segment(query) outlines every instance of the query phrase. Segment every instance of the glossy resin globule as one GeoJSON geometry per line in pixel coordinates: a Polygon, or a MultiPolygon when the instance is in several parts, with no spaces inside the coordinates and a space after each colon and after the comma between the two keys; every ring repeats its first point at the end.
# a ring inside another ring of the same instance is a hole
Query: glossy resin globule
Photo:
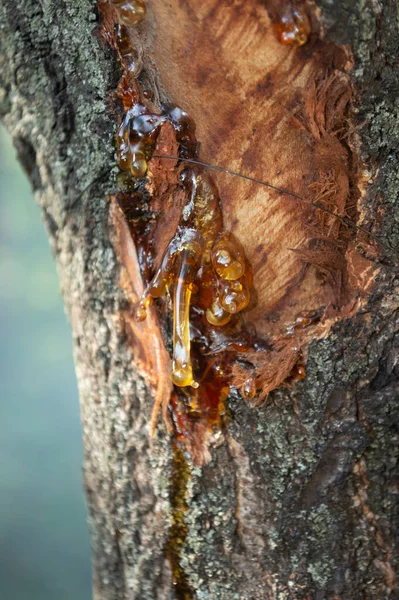
{"type": "Polygon", "coordinates": [[[281,7],[275,21],[274,28],[277,38],[280,43],[301,46],[305,44],[308,40],[311,32],[311,28],[310,21],[303,3],[282,2],[281,7]]]}

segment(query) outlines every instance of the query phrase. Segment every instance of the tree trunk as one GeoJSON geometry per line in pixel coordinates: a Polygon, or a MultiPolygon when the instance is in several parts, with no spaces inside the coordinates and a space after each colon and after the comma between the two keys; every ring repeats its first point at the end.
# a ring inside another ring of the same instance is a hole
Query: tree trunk
{"type": "MultiPolygon", "coordinates": [[[[369,170],[361,208],[350,214],[381,239],[378,257],[370,251],[363,252],[362,273],[372,264],[373,285],[344,288],[363,304],[346,302],[341,306],[342,319],[334,313],[327,331],[306,340],[306,379],[272,392],[264,405],[252,407],[233,388],[221,436],[209,448],[211,462],[198,467],[161,422],[153,439],[148,432],[153,401],[152,383],[138,358],[123,316],[132,308],[121,282],[121,269],[128,269],[120,251],[121,217],[111,198],[116,192],[115,132],[119,118],[112,98],[122,72],[115,53],[100,37],[98,8],[87,0],[27,0],[23,3],[3,0],[1,42],[2,48],[0,111],[40,204],[57,265],[66,309],[71,323],[81,403],[85,453],[84,472],[93,548],[94,597],[99,600],[190,598],[220,600],[251,599],[383,599],[396,597],[398,457],[398,295],[397,291],[398,183],[397,65],[399,58],[399,3],[395,0],[317,0],[318,39],[354,56],[354,67],[343,71],[357,90],[356,125],[361,144],[358,173],[369,170]]],[[[187,29],[211,3],[148,1],[148,16],[157,26],[139,26],[134,36],[143,53],[142,85],[151,90],[155,104],[172,97],[195,117],[203,160],[229,166],[228,157],[249,138],[233,136],[223,149],[221,140],[234,129],[233,112],[251,120],[253,113],[239,113],[251,98],[245,78],[253,57],[240,42],[251,38],[247,30],[234,44],[213,39],[212,26],[220,19],[217,8],[235,11],[239,26],[243,6],[276,24],[276,2],[213,2],[215,10],[200,30],[204,61],[192,49],[196,43],[187,29]],[[235,69],[214,72],[215,60],[207,51],[207,42],[225,53],[224,64],[237,59],[243,82],[238,90],[235,69]],[[230,78],[230,93],[215,112],[212,100],[230,78]],[[185,50],[194,52],[196,62],[184,72],[185,50]]],[[[219,185],[225,221],[231,226],[244,203],[242,183],[225,176],[219,185]]],[[[304,151],[289,139],[269,151],[299,178],[304,151]]],[[[240,240],[250,258],[269,233],[251,231],[254,221],[245,222],[245,213],[237,227],[240,240]]],[[[259,154],[247,160],[247,173],[267,162],[267,126],[256,146],[259,154]]],[[[277,98],[266,77],[256,93],[261,100],[277,98]]],[[[311,39],[296,55],[307,61],[319,42],[311,39]]],[[[262,307],[263,271],[254,269],[254,285],[262,307]]],[[[294,95],[288,109],[300,120],[294,95]]],[[[285,232],[295,218],[296,211],[285,220],[285,232]]],[[[255,307],[254,320],[263,325],[255,307]]],[[[286,98],[283,85],[278,102],[286,98]]],[[[363,249],[371,241],[363,236],[363,249]]]]}

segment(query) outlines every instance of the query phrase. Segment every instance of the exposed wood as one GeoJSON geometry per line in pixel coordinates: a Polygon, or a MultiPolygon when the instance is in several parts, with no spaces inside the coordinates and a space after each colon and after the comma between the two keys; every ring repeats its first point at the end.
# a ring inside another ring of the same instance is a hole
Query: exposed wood
{"type": "MultiPolygon", "coordinates": [[[[134,63],[138,98],[145,86],[153,92],[155,110],[172,103],[182,106],[194,120],[201,145],[200,160],[249,175],[291,192],[298,198],[225,173],[213,173],[221,199],[224,227],[242,241],[254,278],[251,304],[243,316],[245,323],[256,323],[256,332],[269,343],[269,350],[249,350],[239,357],[249,362],[247,367],[235,365],[233,383],[238,389],[251,375],[260,394],[258,400],[263,401],[269,392],[288,380],[296,363],[305,359],[308,341],[327,336],[336,320],[346,319],[364,307],[377,276],[375,239],[346,226],[331,213],[362,222],[366,183],[372,179],[359,157],[359,139],[355,131],[354,110],[357,102],[355,86],[350,77],[353,61],[350,46],[339,46],[325,40],[316,6],[308,3],[217,2],[210,0],[203,3],[150,3],[146,21],[130,29],[131,45],[140,60],[134,63]],[[280,44],[273,24],[289,6],[295,6],[312,25],[308,43],[302,46],[280,44]],[[304,313],[314,316],[305,327],[293,328],[293,324],[304,313]],[[312,201],[329,210],[328,214],[312,208],[312,201]],[[175,14],[179,14],[179,28],[175,22],[175,14]]],[[[178,185],[177,166],[158,159],[150,162],[148,189],[151,195],[150,208],[156,216],[151,245],[155,264],[159,264],[165,245],[174,236],[184,200],[178,185]]],[[[155,148],[157,154],[176,155],[172,136],[164,135],[155,148]]],[[[115,24],[107,4],[102,7],[105,39],[112,39],[115,24]]],[[[125,77],[131,78],[129,65],[125,77]]]]}
{"type": "MultiPolygon", "coordinates": [[[[343,141],[342,128],[350,136],[348,117],[353,90],[348,74],[352,66],[350,49],[321,41],[316,18],[313,17],[315,31],[309,43],[301,48],[279,44],[264,5],[258,1],[221,3],[216,0],[208,0],[199,7],[197,2],[150,3],[149,28],[155,23],[154,41],[149,54],[156,64],[165,96],[184,108],[195,120],[203,160],[245,173],[301,195],[309,201],[316,199],[315,186],[327,181],[336,189],[330,200],[330,208],[344,215],[347,203],[356,203],[356,190],[349,191],[349,178],[354,186],[362,184],[354,156],[343,141]],[[179,14],[179,28],[176,27],[175,14],[179,14]]],[[[310,225],[312,214],[308,204],[227,175],[216,174],[226,226],[244,243],[246,253],[253,268],[257,303],[246,318],[255,320],[259,332],[269,335],[294,319],[296,313],[335,303],[345,304],[335,280],[324,286],[313,268],[304,273],[303,260],[292,249],[305,249],[310,238],[324,232],[322,227],[317,233],[310,225]],[[274,318],[279,311],[278,327],[274,318]]],[[[326,230],[337,229],[337,222],[330,218],[326,230]]]]}

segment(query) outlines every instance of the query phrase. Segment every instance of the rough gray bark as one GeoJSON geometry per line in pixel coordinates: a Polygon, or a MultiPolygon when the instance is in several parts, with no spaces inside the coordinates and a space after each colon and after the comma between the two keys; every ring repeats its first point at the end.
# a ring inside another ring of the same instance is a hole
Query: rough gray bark
{"type": "MultiPolygon", "coordinates": [[[[192,592],[174,588],[165,552],[172,515],[170,496],[173,456],[163,425],[154,441],[149,441],[148,426],[153,396],[134,366],[117,314],[125,301],[118,285],[119,269],[110,240],[109,204],[107,196],[114,184],[114,120],[106,109],[107,94],[116,86],[119,71],[111,52],[93,35],[97,17],[95,4],[85,0],[26,0],[22,3],[3,0],[1,34],[2,55],[0,111],[40,203],[57,264],[64,300],[72,327],[80,394],[85,448],[85,478],[93,546],[94,596],[99,600],[190,598],[221,600],[269,598],[284,599],[313,598],[317,599],[394,598],[397,565],[398,423],[398,324],[396,274],[392,262],[383,267],[367,312],[337,326],[328,339],[311,344],[306,378],[292,389],[275,392],[266,408],[252,409],[234,395],[230,401],[232,416],[223,442],[213,452],[213,461],[203,469],[192,468],[186,492],[188,533],[179,560],[192,592]]],[[[356,58],[355,76],[361,91],[360,118],[364,158],[379,168],[367,201],[372,219],[375,200],[382,196],[381,235],[391,247],[398,248],[399,130],[397,119],[398,85],[395,70],[399,57],[398,21],[399,3],[393,0],[319,0],[327,35],[339,43],[350,43],[356,58]]]]}

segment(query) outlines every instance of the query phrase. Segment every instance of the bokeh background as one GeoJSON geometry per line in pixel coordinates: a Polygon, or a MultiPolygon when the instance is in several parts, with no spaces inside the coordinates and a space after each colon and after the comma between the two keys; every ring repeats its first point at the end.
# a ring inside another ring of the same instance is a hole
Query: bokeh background
{"type": "Polygon", "coordinates": [[[91,600],[90,550],[82,482],[82,446],[77,387],[73,368],[71,335],[60,297],[56,271],[38,207],[35,203],[26,177],[16,159],[15,152],[7,133],[1,128],[0,133],[0,600],[91,600]]]}

